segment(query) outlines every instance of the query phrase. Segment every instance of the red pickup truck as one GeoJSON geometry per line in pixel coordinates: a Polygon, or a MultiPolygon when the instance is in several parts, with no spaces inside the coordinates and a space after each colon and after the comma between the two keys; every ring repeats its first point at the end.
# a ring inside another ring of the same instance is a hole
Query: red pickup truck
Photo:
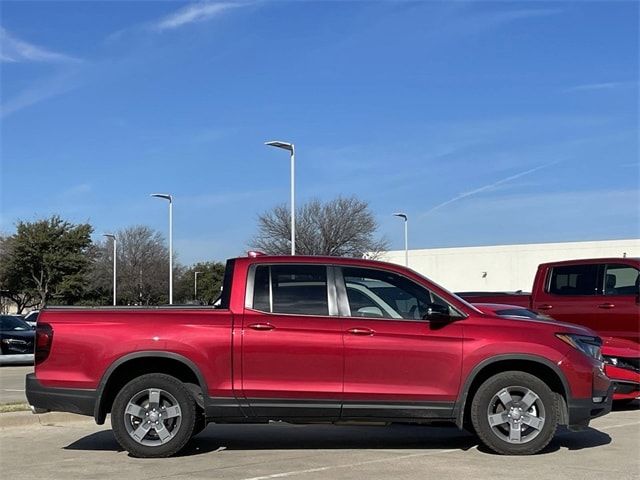
{"type": "Polygon", "coordinates": [[[500,454],[534,454],[546,446],[562,423],[573,429],[583,428],[593,418],[610,412],[612,385],[603,372],[600,338],[587,328],[554,322],[500,318],[486,314],[413,271],[400,266],[366,260],[329,257],[279,257],[257,256],[228,260],[219,304],[209,307],[109,308],[49,308],[41,312],[37,325],[35,373],[26,377],[26,395],[35,412],[58,410],[90,415],[101,425],[109,413],[114,434],[121,446],[137,457],[165,457],[176,453],[208,423],[260,423],[275,419],[293,423],[328,422],[406,422],[422,424],[449,421],[476,432],[482,443],[500,454]]]}
{"type": "Polygon", "coordinates": [[[598,259],[575,260],[547,263],[539,265],[533,284],[532,293],[472,292],[460,292],[458,295],[474,303],[489,303],[519,305],[550,316],[559,321],[587,326],[604,337],[615,337],[640,342],[640,258],[605,258],[598,259]]]}

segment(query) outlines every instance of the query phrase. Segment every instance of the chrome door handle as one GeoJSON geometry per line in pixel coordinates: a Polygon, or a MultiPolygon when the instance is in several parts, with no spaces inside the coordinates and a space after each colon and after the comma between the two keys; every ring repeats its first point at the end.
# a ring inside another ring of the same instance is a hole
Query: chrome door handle
{"type": "Polygon", "coordinates": [[[375,331],[372,330],[367,328],[353,328],[346,331],[349,333],[355,335],[360,335],[369,336],[374,335],[375,331]]]}
{"type": "Polygon", "coordinates": [[[272,324],[266,323],[256,323],[248,326],[250,328],[254,330],[263,331],[269,331],[275,329],[275,328],[272,324]]]}
{"type": "Polygon", "coordinates": [[[609,303],[606,303],[598,305],[598,308],[605,309],[611,309],[615,307],[615,304],[609,303]]]}
{"type": "Polygon", "coordinates": [[[537,307],[538,310],[550,310],[554,307],[553,306],[548,304],[544,304],[537,307]]]}

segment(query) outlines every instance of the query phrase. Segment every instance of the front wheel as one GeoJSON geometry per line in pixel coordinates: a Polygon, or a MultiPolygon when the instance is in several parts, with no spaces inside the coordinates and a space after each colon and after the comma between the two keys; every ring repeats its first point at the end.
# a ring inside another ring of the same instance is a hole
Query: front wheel
{"type": "Polygon", "coordinates": [[[114,434],[119,444],[134,457],[149,458],[167,457],[175,454],[184,447],[194,432],[196,417],[196,405],[193,397],[181,381],[171,376],[163,374],[148,374],[139,377],[126,384],[115,398],[111,414],[111,421],[114,434]]]}
{"type": "Polygon", "coordinates": [[[484,382],[478,389],[472,401],[471,410],[471,419],[475,430],[482,443],[496,453],[508,455],[524,455],[537,453],[549,444],[555,433],[559,419],[559,407],[556,395],[540,378],[524,372],[510,371],[497,374],[484,382]]]}

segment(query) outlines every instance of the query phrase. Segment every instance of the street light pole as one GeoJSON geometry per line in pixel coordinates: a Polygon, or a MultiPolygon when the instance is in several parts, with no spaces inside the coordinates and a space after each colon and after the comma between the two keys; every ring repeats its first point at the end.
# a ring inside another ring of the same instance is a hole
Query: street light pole
{"type": "Polygon", "coordinates": [[[197,300],[197,288],[198,274],[203,273],[199,271],[195,271],[194,274],[194,300],[197,300]]]}
{"type": "Polygon", "coordinates": [[[107,237],[112,239],[113,243],[113,305],[116,306],[117,278],[117,240],[115,234],[103,234],[103,236],[107,237]]]}
{"type": "Polygon", "coordinates": [[[295,255],[295,147],[293,143],[277,141],[265,142],[265,145],[283,149],[290,152],[290,160],[291,190],[290,194],[291,198],[290,200],[291,206],[291,255],[295,255]]]}
{"type": "Polygon", "coordinates": [[[393,215],[404,219],[404,235],[405,257],[405,266],[407,267],[409,266],[408,253],[408,217],[405,213],[399,212],[398,213],[394,213],[393,215]]]}
{"type": "Polygon", "coordinates": [[[173,240],[173,215],[172,211],[173,207],[173,199],[172,195],[168,194],[151,194],[152,197],[168,200],[169,204],[169,305],[173,305],[173,250],[172,246],[173,240]]]}

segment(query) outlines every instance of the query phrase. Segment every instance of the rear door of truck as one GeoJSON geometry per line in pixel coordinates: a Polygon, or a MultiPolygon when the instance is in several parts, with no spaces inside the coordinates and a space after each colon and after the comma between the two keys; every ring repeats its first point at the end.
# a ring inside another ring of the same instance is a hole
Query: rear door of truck
{"type": "Polygon", "coordinates": [[[343,348],[342,329],[335,302],[334,284],[328,277],[330,270],[323,264],[253,264],[248,268],[247,287],[242,327],[242,390],[253,416],[271,418],[321,418],[325,420],[337,419],[340,413],[343,385],[343,348]]]}

